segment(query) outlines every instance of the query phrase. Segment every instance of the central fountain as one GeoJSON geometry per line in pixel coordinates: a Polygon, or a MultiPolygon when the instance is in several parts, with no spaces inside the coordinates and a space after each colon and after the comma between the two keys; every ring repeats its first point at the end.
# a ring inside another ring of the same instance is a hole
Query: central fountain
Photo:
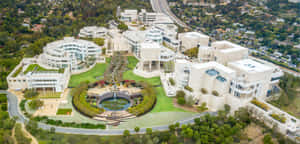
{"type": "Polygon", "coordinates": [[[114,77],[116,69],[114,69],[114,70],[112,73],[113,88],[110,92],[103,95],[102,96],[102,100],[99,101],[99,107],[104,109],[107,111],[120,111],[128,109],[131,105],[130,98],[131,97],[124,92],[120,92],[118,88],[114,77]]]}

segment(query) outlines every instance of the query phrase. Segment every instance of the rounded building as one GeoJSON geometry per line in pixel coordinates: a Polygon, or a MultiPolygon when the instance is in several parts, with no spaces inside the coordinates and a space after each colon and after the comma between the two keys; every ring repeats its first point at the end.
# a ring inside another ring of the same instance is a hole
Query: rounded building
{"type": "Polygon", "coordinates": [[[94,63],[97,58],[101,55],[101,47],[92,42],[84,40],[76,39],[72,37],[66,37],[62,40],[57,41],[47,44],[43,49],[43,54],[40,55],[39,59],[39,63],[44,66],[52,68],[65,68],[69,67],[71,71],[75,72],[87,68],[94,63]]]}

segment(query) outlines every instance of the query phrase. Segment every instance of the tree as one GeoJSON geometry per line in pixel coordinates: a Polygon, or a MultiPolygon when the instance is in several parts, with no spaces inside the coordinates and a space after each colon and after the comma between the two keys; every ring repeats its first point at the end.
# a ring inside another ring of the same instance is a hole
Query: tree
{"type": "Polygon", "coordinates": [[[50,133],[53,133],[54,134],[56,130],[54,127],[51,127],[50,129],[50,133]]]}
{"type": "Polygon", "coordinates": [[[203,112],[207,110],[208,110],[207,105],[204,101],[201,105],[202,106],[198,106],[198,108],[199,112],[203,112]]]}
{"type": "Polygon", "coordinates": [[[152,128],[147,128],[146,131],[147,136],[148,135],[152,135],[152,128]]]}
{"type": "Polygon", "coordinates": [[[176,96],[177,98],[180,97],[184,97],[185,96],[185,92],[181,90],[180,90],[176,92],[176,96]]]}
{"type": "Polygon", "coordinates": [[[120,31],[124,31],[128,30],[128,26],[124,23],[122,22],[118,25],[118,29],[122,30],[120,31]]]}
{"type": "Polygon", "coordinates": [[[140,128],[139,127],[135,127],[134,130],[137,134],[140,130],[140,128]]]}
{"type": "Polygon", "coordinates": [[[123,135],[124,137],[128,139],[128,138],[130,135],[130,131],[128,130],[124,130],[123,135]]]}
{"type": "Polygon", "coordinates": [[[228,114],[229,113],[231,108],[230,105],[226,104],[225,103],[224,108],[225,112],[228,114]]]}
{"type": "Polygon", "coordinates": [[[272,137],[270,134],[266,134],[263,139],[263,143],[266,144],[273,144],[272,137]]]}
{"type": "Polygon", "coordinates": [[[43,106],[44,102],[38,99],[34,100],[33,100],[29,102],[29,105],[30,109],[35,110],[36,110],[41,107],[43,106]]]}

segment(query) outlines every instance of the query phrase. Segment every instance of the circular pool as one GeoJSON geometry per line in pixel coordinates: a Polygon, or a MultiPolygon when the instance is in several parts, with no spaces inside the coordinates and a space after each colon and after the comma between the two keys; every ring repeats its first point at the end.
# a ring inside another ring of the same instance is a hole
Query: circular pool
{"type": "Polygon", "coordinates": [[[105,109],[107,111],[120,111],[128,109],[131,105],[130,99],[129,96],[123,93],[118,93],[117,96],[114,96],[113,93],[107,93],[103,95],[102,95],[98,102],[98,106],[101,108],[105,109]]]}

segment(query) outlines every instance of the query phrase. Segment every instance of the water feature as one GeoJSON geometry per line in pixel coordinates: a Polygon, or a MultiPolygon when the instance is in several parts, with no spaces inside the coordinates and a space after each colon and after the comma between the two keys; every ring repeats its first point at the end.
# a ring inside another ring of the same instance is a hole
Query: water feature
{"type": "Polygon", "coordinates": [[[132,105],[130,103],[127,99],[120,97],[110,97],[108,98],[107,98],[103,100],[99,103],[99,107],[103,108],[108,111],[120,111],[125,110],[132,105]]]}

